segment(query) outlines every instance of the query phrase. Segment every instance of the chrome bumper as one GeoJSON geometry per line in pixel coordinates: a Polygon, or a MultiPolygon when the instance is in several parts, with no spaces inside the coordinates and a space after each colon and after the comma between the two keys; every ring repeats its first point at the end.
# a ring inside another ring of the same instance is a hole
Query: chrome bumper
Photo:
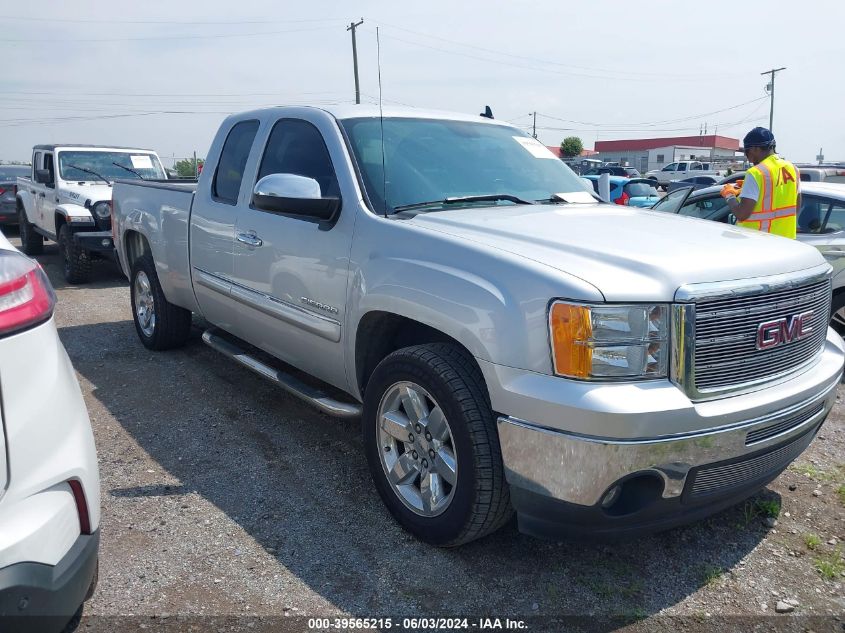
{"type": "MultiPolygon", "coordinates": [[[[842,378],[841,364],[835,375],[819,377],[820,390],[810,397],[769,414],[712,429],[654,438],[623,439],[595,437],[547,428],[510,416],[502,416],[497,421],[507,479],[510,485],[549,498],[583,506],[595,506],[609,490],[621,480],[635,473],[657,475],[663,482],[662,498],[668,499],[681,497],[691,472],[708,465],[759,455],[764,456],[768,448],[784,462],[758,461],[743,468],[768,468],[775,473],[779,472],[807,446],[795,440],[806,435],[809,444],[812,431],[825,419],[836,401],[836,389],[842,378]],[[781,448],[795,443],[795,454],[782,452],[781,448]]],[[[707,487],[706,476],[701,476],[702,486],[707,487]]],[[[737,474],[725,472],[727,478],[737,474]]]]}

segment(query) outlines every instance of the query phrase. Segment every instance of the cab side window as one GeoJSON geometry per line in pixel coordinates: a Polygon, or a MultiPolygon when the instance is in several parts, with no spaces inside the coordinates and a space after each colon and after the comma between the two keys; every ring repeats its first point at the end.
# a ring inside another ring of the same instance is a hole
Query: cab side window
{"type": "Polygon", "coordinates": [[[45,153],[44,155],[43,168],[49,172],[49,181],[46,185],[51,188],[55,186],[55,175],[53,159],[53,153],[45,153]]]}
{"type": "Polygon", "coordinates": [[[42,152],[35,152],[32,163],[31,172],[31,179],[34,184],[36,181],[36,170],[42,169],[43,161],[43,156],[42,152]]]}
{"type": "Polygon", "coordinates": [[[802,205],[799,211],[797,221],[797,232],[802,233],[817,234],[823,232],[825,216],[827,212],[829,204],[825,201],[817,197],[805,194],[802,198],[802,205]]]}
{"type": "Polygon", "coordinates": [[[265,176],[279,173],[299,175],[314,179],[318,182],[322,197],[340,197],[340,189],[330,157],[321,133],[314,125],[303,120],[293,119],[282,119],[275,124],[268,140],[258,173],[259,180],[265,176]]]}
{"type": "Polygon", "coordinates": [[[212,184],[212,195],[215,200],[232,205],[237,204],[244,170],[259,124],[258,120],[240,121],[232,127],[224,143],[219,161],[212,184]]]}
{"type": "Polygon", "coordinates": [[[845,203],[841,202],[834,202],[831,206],[825,223],[824,232],[829,233],[837,232],[845,230],[845,203]]]}

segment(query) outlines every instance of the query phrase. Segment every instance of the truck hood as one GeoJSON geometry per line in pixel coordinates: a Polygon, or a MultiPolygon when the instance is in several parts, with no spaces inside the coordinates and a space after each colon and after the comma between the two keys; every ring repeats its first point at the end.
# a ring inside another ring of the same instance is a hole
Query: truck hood
{"type": "Polygon", "coordinates": [[[823,264],[824,260],[817,250],[799,242],[723,224],[657,212],[604,204],[571,204],[567,205],[523,205],[457,209],[420,214],[408,221],[417,226],[480,244],[544,264],[584,280],[596,287],[608,301],[672,301],[678,287],[684,284],[735,280],[809,269],[823,264]]]}
{"type": "Polygon", "coordinates": [[[112,196],[112,189],[111,185],[99,182],[95,184],[85,184],[81,185],[74,183],[63,183],[58,192],[60,204],[76,204],[81,206],[85,205],[87,199],[94,203],[105,200],[111,200],[112,196]]]}

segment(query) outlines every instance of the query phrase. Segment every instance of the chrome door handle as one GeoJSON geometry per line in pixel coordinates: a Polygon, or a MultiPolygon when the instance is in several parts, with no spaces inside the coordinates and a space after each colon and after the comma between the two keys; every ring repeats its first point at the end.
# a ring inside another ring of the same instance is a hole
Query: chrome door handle
{"type": "Polygon", "coordinates": [[[263,245],[263,242],[255,233],[251,232],[249,233],[237,233],[236,238],[238,241],[252,247],[259,247],[263,245]]]}
{"type": "Polygon", "coordinates": [[[845,251],[836,249],[831,250],[826,250],[820,252],[827,257],[845,257],[845,251]]]}

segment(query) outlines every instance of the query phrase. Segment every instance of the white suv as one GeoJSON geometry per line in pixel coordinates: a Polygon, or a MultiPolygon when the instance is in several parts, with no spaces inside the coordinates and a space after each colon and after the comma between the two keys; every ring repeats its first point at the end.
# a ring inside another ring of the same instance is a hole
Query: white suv
{"type": "Polygon", "coordinates": [[[70,621],[95,588],[98,564],[100,498],[97,460],[90,421],[72,365],[58,337],[53,317],[56,300],[52,287],[38,264],[18,251],[0,233],[0,631],[59,631],[70,621]]]}

